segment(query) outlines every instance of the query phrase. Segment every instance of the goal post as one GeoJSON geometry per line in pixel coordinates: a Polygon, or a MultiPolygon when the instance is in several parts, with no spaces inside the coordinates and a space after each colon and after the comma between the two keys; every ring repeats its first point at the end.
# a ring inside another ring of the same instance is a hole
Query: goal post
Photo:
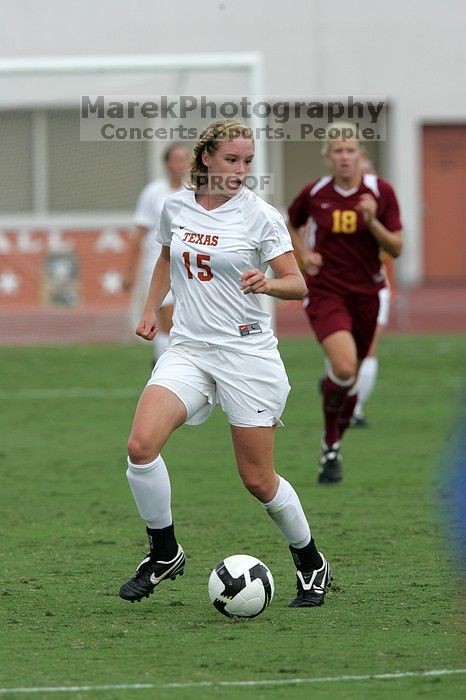
{"type": "MultiPolygon", "coordinates": [[[[74,56],[0,59],[0,124],[6,136],[2,152],[2,180],[8,184],[0,200],[0,312],[20,311],[62,314],[69,313],[70,324],[78,313],[86,315],[87,307],[96,314],[108,306],[109,314],[124,314],[129,304],[118,284],[118,266],[122,266],[136,196],[147,182],[160,174],[162,144],[156,141],[143,144],[74,143],[81,96],[94,94],[113,95],[232,95],[231,100],[242,94],[260,101],[264,96],[264,63],[260,52],[220,52],[141,55],[74,56]],[[117,178],[122,161],[131,176],[117,178]]],[[[256,139],[253,173],[268,173],[267,142],[263,139],[256,139]]],[[[264,122],[253,111],[248,122],[256,134],[264,122]]],[[[275,322],[273,299],[264,295],[261,300],[275,322]]]]}
{"type": "MultiPolygon", "coordinates": [[[[33,81],[43,77],[112,75],[132,75],[151,74],[155,77],[158,72],[182,75],[188,72],[214,73],[220,74],[229,68],[246,73],[247,94],[260,99],[264,94],[264,71],[262,54],[255,52],[221,53],[133,55],[117,55],[73,57],[69,56],[42,58],[0,59],[0,79],[3,84],[3,79],[26,78],[33,81]]],[[[259,141],[256,145],[254,168],[257,172],[267,172],[267,157],[264,142],[259,141]]],[[[12,102],[12,97],[3,85],[0,107],[8,107],[12,102]]],[[[254,129],[262,124],[256,114],[252,113],[251,125],[254,129]]],[[[16,103],[21,102],[16,95],[16,103]]]]}

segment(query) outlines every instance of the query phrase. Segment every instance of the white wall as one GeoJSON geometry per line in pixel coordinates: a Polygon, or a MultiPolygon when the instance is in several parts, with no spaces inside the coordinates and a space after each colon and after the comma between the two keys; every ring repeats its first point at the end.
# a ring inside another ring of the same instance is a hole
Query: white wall
{"type": "Polygon", "coordinates": [[[261,51],[265,59],[266,93],[278,96],[387,95],[392,105],[389,138],[389,172],[400,198],[406,233],[406,247],[398,268],[403,282],[411,284],[420,280],[422,269],[421,249],[420,152],[420,127],[423,122],[466,121],[466,97],[464,67],[466,63],[466,3],[462,0],[393,0],[389,3],[372,0],[290,0],[223,0],[179,0],[175,3],[151,0],[44,0],[3,0],[0,30],[0,57],[224,51],[261,51]]]}

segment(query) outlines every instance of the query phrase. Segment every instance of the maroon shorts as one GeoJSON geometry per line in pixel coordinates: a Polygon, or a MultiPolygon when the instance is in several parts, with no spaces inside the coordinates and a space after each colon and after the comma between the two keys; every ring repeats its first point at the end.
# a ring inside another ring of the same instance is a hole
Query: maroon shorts
{"type": "Polygon", "coordinates": [[[350,293],[346,295],[322,290],[310,290],[304,300],[304,307],[316,337],[320,343],[327,337],[335,332],[344,330],[350,332],[354,338],[357,350],[358,359],[363,359],[368,353],[375,332],[379,307],[379,301],[378,294],[371,295],[350,293]]]}

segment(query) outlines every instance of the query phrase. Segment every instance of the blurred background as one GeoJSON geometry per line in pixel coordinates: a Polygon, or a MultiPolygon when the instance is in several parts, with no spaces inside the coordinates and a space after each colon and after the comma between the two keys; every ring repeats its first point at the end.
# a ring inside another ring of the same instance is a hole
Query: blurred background
{"type": "MultiPolygon", "coordinates": [[[[123,290],[122,277],[137,196],[146,184],[163,173],[161,156],[167,141],[85,141],[80,138],[80,96],[85,95],[119,95],[124,100],[136,95],[203,95],[260,97],[272,104],[284,101],[345,99],[364,96],[368,100],[386,99],[386,139],[365,144],[376,171],[394,185],[401,205],[405,236],[404,253],[395,265],[396,291],[390,324],[391,331],[466,331],[466,109],[464,84],[466,7],[460,0],[377,3],[372,0],[295,0],[288,8],[279,0],[178,2],[103,0],[19,0],[3,2],[0,40],[0,343],[4,345],[80,341],[119,341],[129,339],[129,294],[123,290]]],[[[325,172],[319,142],[294,139],[260,142],[260,169],[274,174],[274,187],[266,198],[283,212],[305,183],[325,172]]],[[[276,313],[279,334],[309,333],[299,303],[278,303],[276,313]]]]}

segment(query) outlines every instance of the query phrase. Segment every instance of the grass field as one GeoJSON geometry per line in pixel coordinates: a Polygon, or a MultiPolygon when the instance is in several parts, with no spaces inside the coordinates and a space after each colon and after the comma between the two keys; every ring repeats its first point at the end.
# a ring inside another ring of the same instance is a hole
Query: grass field
{"type": "Polygon", "coordinates": [[[298,489],[318,544],[333,565],[335,582],[322,609],[292,610],[286,607],[294,589],[293,566],[284,539],[237,479],[226,420],[219,411],[204,426],[180,428],[163,454],[172,476],[174,520],[188,559],[185,575],[161,587],[150,599],[132,606],[117,597],[118,586],[132,571],[145,551],[144,525],[139,521],[125,478],[126,440],[136,400],[147,375],[150,350],[143,345],[0,349],[2,438],[0,448],[1,480],[0,698],[145,699],[152,698],[303,698],[351,700],[428,697],[455,700],[466,695],[466,674],[409,676],[423,671],[466,669],[465,625],[460,616],[459,577],[452,552],[445,542],[439,503],[442,479],[441,462],[466,373],[464,336],[383,338],[379,384],[368,408],[371,429],[349,431],[343,449],[345,480],[337,488],[316,485],[317,457],[321,426],[316,384],[322,365],[320,350],[310,339],[285,340],[280,345],[293,388],[284,417],[287,427],[277,434],[276,466],[298,489]],[[211,568],[226,555],[243,552],[263,558],[274,574],[276,591],[271,607],[253,621],[231,622],[220,616],[207,599],[207,581],[211,568]],[[401,677],[379,679],[366,676],[399,673],[401,677]],[[6,690],[28,688],[30,693],[6,690]]]}

